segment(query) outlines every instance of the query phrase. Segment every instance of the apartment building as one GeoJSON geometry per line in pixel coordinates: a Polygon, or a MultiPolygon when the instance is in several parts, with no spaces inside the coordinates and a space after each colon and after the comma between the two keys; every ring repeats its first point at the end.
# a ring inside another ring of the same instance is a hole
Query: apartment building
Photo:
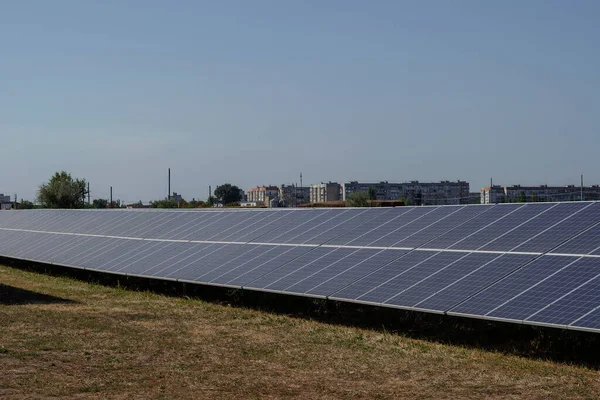
{"type": "Polygon", "coordinates": [[[12,203],[11,198],[9,195],[5,195],[0,193],[0,210],[7,210],[12,208],[12,203]]]}
{"type": "Polygon", "coordinates": [[[546,185],[534,186],[523,186],[519,185],[505,186],[495,185],[491,187],[485,187],[481,189],[481,204],[515,202],[535,202],[589,200],[600,200],[600,185],[584,186],[583,189],[579,186],[572,185],[562,186],[550,186],[546,185]]]}
{"type": "Polygon", "coordinates": [[[329,182],[327,183],[314,184],[310,186],[309,197],[311,203],[320,203],[332,201],[337,201],[341,199],[341,185],[335,182],[329,182]]]}
{"type": "Polygon", "coordinates": [[[310,187],[300,187],[292,184],[290,185],[281,185],[279,188],[279,199],[284,207],[292,207],[310,202],[310,187]]]}
{"type": "Polygon", "coordinates": [[[247,202],[257,203],[263,205],[269,205],[269,201],[274,198],[279,198],[279,188],[276,186],[261,186],[263,187],[250,188],[247,192],[247,202]]]}
{"type": "Polygon", "coordinates": [[[341,184],[341,200],[347,200],[350,195],[355,192],[372,192],[375,200],[392,200],[405,199],[408,204],[423,205],[434,205],[465,204],[469,204],[470,188],[469,183],[465,181],[455,181],[425,182],[413,181],[402,183],[391,183],[386,181],[375,183],[367,183],[352,181],[341,184]]]}

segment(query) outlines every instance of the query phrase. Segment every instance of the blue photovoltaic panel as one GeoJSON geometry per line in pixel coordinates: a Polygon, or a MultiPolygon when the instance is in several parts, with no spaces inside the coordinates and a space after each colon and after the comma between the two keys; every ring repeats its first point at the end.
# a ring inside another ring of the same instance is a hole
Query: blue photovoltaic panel
{"type": "Polygon", "coordinates": [[[589,254],[591,253],[600,247],[600,224],[598,224],[588,229],[587,229],[582,233],[565,242],[564,244],[553,249],[550,253],[557,254],[589,254]]]}
{"type": "Polygon", "coordinates": [[[207,276],[220,267],[227,265],[239,259],[248,257],[251,250],[255,249],[256,246],[252,246],[236,244],[234,245],[226,245],[232,247],[226,251],[219,249],[214,254],[203,258],[200,261],[201,268],[199,268],[194,265],[190,268],[185,268],[190,271],[184,274],[180,272],[178,279],[182,279],[190,281],[206,282],[210,281],[207,276]]]}
{"type": "Polygon", "coordinates": [[[412,208],[405,212],[403,209],[397,208],[398,211],[394,211],[397,215],[378,226],[374,227],[370,230],[365,229],[363,234],[345,243],[345,245],[354,246],[371,246],[378,240],[389,235],[422,218],[426,215],[431,213],[437,209],[437,207],[422,207],[418,208],[412,208]]]}
{"type": "Polygon", "coordinates": [[[439,219],[434,223],[426,227],[425,227],[406,238],[392,244],[393,247],[418,247],[423,245],[429,247],[428,242],[442,235],[477,216],[491,209],[492,206],[466,206],[453,213],[439,219]]]}
{"type": "MultiPolygon", "coordinates": [[[[293,284],[283,290],[295,293],[306,293],[317,286],[338,274],[349,270],[371,258],[381,251],[373,249],[352,249],[352,251],[346,255],[339,254],[338,257],[331,262],[324,262],[326,257],[314,264],[316,268],[312,268],[308,271],[301,270],[301,275],[295,279],[291,276],[294,280],[293,284]]],[[[338,249],[341,250],[349,250],[347,249],[338,249]]]]}
{"type": "Polygon", "coordinates": [[[345,222],[356,217],[365,212],[363,209],[351,209],[344,212],[337,213],[337,215],[333,215],[328,219],[322,222],[314,224],[307,229],[303,229],[302,232],[294,232],[296,233],[293,237],[287,236],[287,239],[284,239],[283,243],[304,244],[308,244],[314,241],[317,244],[322,244],[326,239],[320,242],[317,238],[324,233],[328,232],[333,229],[335,229],[345,222]]]}
{"type": "Polygon", "coordinates": [[[230,238],[237,234],[240,230],[249,229],[256,229],[257,224],[262,225],[266,224],[270,215],[274,215],[274,212],[260,212],[248,211],[247,214],[248,214],[246,218],[238,221],[234,224],[223,229],[218,231],[211,236],[208,240],[213,241],[234,241],[230,238]]]}
{"type": "Polygon", "coordinates": [[[527,255],[503,254],[505,255],[500,255],[470,272],[463,275],[444,288],[415,304],[414,307],[427,310],[448,311],[461,302],[469,298],[532,260],[536,256],[527,255]]]}
{"type": "Polygon", "coordinates": [[[190,243],[186,250],[181,252],[177,257],[164,263],[157,265],[151,270],[146,271],[146,274],[155,277],[168,277],[171,273],[176,272],[184,268],[200,258],[214,253],[226,245],[213,243],[212,244],[202,243],[190,243]]]}
{"type": "MultiPolygon", "coordinates": [[[[479,250],[510,250],[517,247],[532,238],[548,229],[589,205],[584,203],[563,203],[558,204],[528,221],[522,224],[483,247],[479,250]]],[[[533,251],[539,250],[534,247],[533,251]]]]}
{"type": "Polygon", "coordinates": [[[148,246],[137,254],[133,254],[131,258],[124,260],[120,263],[112,268],[112,271],[123,273],[139,275],[140,269],[145,270],[151,268],[152,264],[155,259],[160,260],[162,256],[172,251],[176,244],[169,242],[156,242],[157,244],[153,246],[148,246]]]}
{"type": "MultiPolygon", "coordinates": [[[[548,305],[525,319],[529,321],[562,325],[569,325],[600,306],[600,282],[599,275],[597,275],[584,284],[578,287],[562,297],[557,297],[548,305]]],[[[594,268],[600,274],[600,259],[584,259],[577,262],[577,264],[590,262],[594,264],[594,268]]]]}
{"type": "MultiPolygon", "coordinates": [[[[476,250],[506,234],[521,224],[556,205],[549,203],[536,203],[534,204],[527,204],[510,213],[472,235],[462,240],[456,241],[458,242],[450,247],[452,249],[476,250]]],[[[507,251],[511,248],[504,248],[503,251],[507,251]]]]}
{"type": "Polygon", "coordinates": [[[357,251],[356,249],[338,248],[330,248],[325,249],[319,248],[284,265],[256,280],[252,282],[249,286],[256,288],[262,288],[272,290],[284,290],[316,272],[333,263],[337,262],[357,251]]]}
{"type": "Polygon", "coordinates": [[[198,231],[215,223],[222,218],[222,214],[219,212],[200,212],[196,213],[191,213],[191,219],[184,224],[175,227],[169,231],[165,231],[161,233],[156,233],[156,239],[185,240],[190,240],[188,237],[198,231]]]}
{"type": "Polygon", "coordinates": [[[571,327],[589,329],[600,330],[600,308],[595,309],[595,310],[579,319],[580,320],[575,321],[570,325],[571,327]]]}
{"type": "Polygon", "coordinates": [[[270,252],[279,246],[270,246],[266,245],[252,246],[248,246],[246,246],[247,251],[227,261],[221,260],[221,262],[214,264],[211,269],[199,275],[192,277],[193,281],[211,282],[212,280],[221,276],[241,266],[240,265],[247,263],[265,254],[274,254],[270,252]]]}
{"type": "Polygon", "coordinates": [[[122,260],[136,254],[139,250],[155,242],[147,242],[136,240],[105,239],[95,238],[100,240],[94,240],[84,244],[79,244],[66,251],[60,258],[64,260],[68,259],[67,254],[79,255],[81,260],[77,265],[87,268],[103,269],[108,270],[108,268],[117,264],[122,260]],[[81,253],[85,247],[89,247],[90,251],[81,253]]]}
{"type": "Polygon", "coordinates": [[[555,273],[570,264],[578,260],[578,257],[568,257],[544,256],[534,260],[534,261],[494,284],[485,290],[474,296],[450,310],[453,314],[458,313],[465,314],[480,315],[484,316],[498,308],[513,298],[539,282],[555,273]]]}
{"type": "Polygon", "coordinates": [[[191,257],[189,262],[175,270],[167,270],[168,274],[167,277],[175,279],[182,279],[189,280],[210,270],[215,263],[221,263],[223,259],[229,261],[233,255],[233,257],[237,256],[243,253],[247,250],[247,246],[242,244],[227,244],[223,245],[217,245],[217,247],[209,249],[195,257],[191,257]]]}
{"type": "Polygon", "coordinates": [[[40,253],[39,256],[40,260],[47,263],[51,263],[62,259],[62,255],[71,248],[80,246],[92,239],[91,237],[79,236],[68,236],[62,238],[62,242],[54,248],[40,253]]]}
{"type": "MultiPolygon", "coordinates": [[[[299,248],[284,246],[256,246],[257,250],[252,250],[252,254],[248,253],[241,257],[227,264],[224,264],[214,271],[211,271],[208,275],[204,275],[198,278],[211,283],[224,285],[241,276],[245,276],[255,270],[260,266],[266,263],[281,259],[284,254],[295,254],[294,249],[299,249],[295,252],[305,252],[310,249],[305,247],[299,248]]],[[[283,263],[285,261],[278,261],[283,263]]]]}
{"type": "Polygon", "coordinates": [[[462,210],[465,206],[439,207],[434,209],[429,213],[410,223],[400,227],[396,230],[385,235],[369,244],[369,246],[382,247],[389,247],[434,224],[440,220],[462,210]]]}
{"type": "MultiPolygon", "coordinates": [[[[339,291],[349,285],[366,276],[407,253],[403,250],[381,250],[359,262],[352,266],[342,269],[343,265],[333,265],[323,270],[319,277],[321,281],[305,293],[314,295],[328,296],[339,291]]],[[[358,251],[363,254],[373,254],[367,253],[370,249],[362,249],[358,251]]]]}
{"type": "MultiPolygon", "coordinates": [[[[499,308],[488,314],[489,316],[510,319],[524,320],[536,312],[549,305],[553,301],[558,299],[597,276],[600,272],[598,260],[590,259],[581,259],[541,281],[518,295],[510,301],[499,308]]],[[[583,313],[590,311],[594,307],[591,307],[583,313]]]]}
{"type": "MultiPolygon", "coordinates": [[[[253,282],[261,278],[261,277],[298,258],[313,252],[319,253],[322,249],[311,247],[288,247],[289,250],[279,255],[277,255],[267,260],[253,260],[241,271],[236,271],[237,276],[233,277],[228,281],[223,283],[230,285],[236,285],[244,287],[253,287],[253,282]]],[[[307,259],[315,256],[313,255],[307,259]]]]}
{"type": "MultiPolygon", "coordinates": [[[[124,268],[136,260],[144,257],[147,255],[153,255],[165,248],[168,242],[154,242],[136,241],[132,241],[130,250],[123,256],[111,260],[108,265],[101,269],[112,272],[119,272],[124,268]]],[[[77,266],[84,261],[76,261],[77,266]]]]}
{"type": "Polygon", "coordinates": [[[547,230],[537,235],[526,240],[520,245],[513,250],[517,251],[528,252],[533,251],[546,252],[559,245],[566,240],[575,236],[589,227],[600,222],[600,203],[587,203],[586,207],[575,213],[570,217],[547,230]]]}
{"type": "MultiPolygon", "coordinates": [[[[447,264],[427,275],[421,273],[421,280],[414,284],[410,287],[400,292],[390,299],[386,301],[386,304],[390,304],[408,307],[412,307],[443,289],[462,277],[474,271],[489,262],[498,257],[498,255],[483,253],[459,253],[461,257],[447,264]]],[[[443,262],[438,264],[442,265],[443,262]]]]}
{"type": "Polygon", "coordinates": [[[266,215],[266,217],[255,221],[254,223],[243,227],[236,228],[234,232],[229,232],[222,240],[237,242],[248,242],[272,230],[275,230],[282,226],[287,226],[297,218],[298,213],[287,211],[282,212],[271,212],[267,213],[257,212],[256,214],[260,216],[266,215]]]}
{"type": "Polygon", "coordinates": [[[285,226],[280,229],[267,232],[253,240],[253,242],[266,243],[284,243],[296,237],[302,233],[310,229],[329,220],[345,210],[319,209],[307,210],[297,211],[299,215],[298,219],[294,221],[294,223],[289,226],[285,226]]]}
{"type": "Polygon", "coordinates": [[[163,246],[157,251],[152,252],[144,257],[135,257],[130,264],[118,270],[121,272],[133,275],[146,275],[145,273],[154,267],[170,259],[175,255],[179,255],[189,245],[188,243],[174,242],[165,242],[165,246],[163,246]]]}
{"type": "MultiPolygon", "coordinates": [[[[418,283],[424,278],[429,276],[438,270],[463,257],[464,253],[451,253],[440,253],[426,260],[403,271],[392,279],[382,284],[370,292],[358,298],[357,300],[381,303],[386,303],[400,293],[418,283]]],[[[403,258],[397,260],[402,263],[403,258]]]]}
{"type": "Polygon", "coordinates": [[[306,244],[329,244],[330,241],[348,232],[365,232],[364,228],[367,223],[375,218],[389,213],[390,209],[379,209],[375,208],[373,209],[367,209],[354,215],[348,215],[345,221],[305,241],[306,244]]]}
{"type": "Polygon", "coordinates": [[[398,307],[556,326],[568,326],[573,329],[600,330],[600,257],[600,212],[600,202],[574,202],[470,206],[345,209],[193,210],[43,210],[0,212],[0,255],[105,272],[304,295],[398,307]],[[548,251],[563,255],[555,256],[542,255],[548,251]]]}
{"type": "Polygon", "coordinates": [[[389,281],[408,269],[412,268],[430,258],[434,257],[439,252],[413,251],[399,257],[394,261],[376,270],[337,292],[334,293],[330,296],[335,299],[346,300],[356,300],[371,292],[381,285],[389,281]]]}
{"type": "Polygon", "coordinates": [[[368,233],[383,226],[385,224],[390,224],[395,219],[406,213],[410,213],[414,208],[403,207],[391,208],[393,209],[381,208],[373,208],[368,211],[368,215],[372,218],[367,221],[362,221],[362,217],[360,226],[340,233],[339,235],[325,242],[328,245],[347,245],[351,242],[359,238],[364,236],[368,233]]]}

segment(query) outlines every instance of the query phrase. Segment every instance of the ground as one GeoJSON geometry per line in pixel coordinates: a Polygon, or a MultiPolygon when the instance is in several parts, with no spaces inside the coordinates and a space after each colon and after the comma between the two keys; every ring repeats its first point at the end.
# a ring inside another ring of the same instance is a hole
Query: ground
{"type": "Polygon", "coordinates": [[[425,341],[380,331],[364,330],[202,301],[90,284],[69,278],[51,276],[0,266],[0,399],[58,398],[160,399],[458,399],[504,398],[553,399],[600,398],[600,372],[583,367],[425,341]]]}

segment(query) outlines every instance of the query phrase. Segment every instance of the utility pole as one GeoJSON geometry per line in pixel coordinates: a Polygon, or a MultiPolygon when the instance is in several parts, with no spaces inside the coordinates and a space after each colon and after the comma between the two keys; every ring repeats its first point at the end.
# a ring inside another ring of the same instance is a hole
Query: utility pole
{"type": "Polygon", "coordinates": [[[170,200],[171,196],[171,170],[172,169],[168,168],[168,200],[170,200]]]}
{"type": "Polygon", "coordinates": [[[110,204],[109,208],[113,208],[113,189],[111,185],[110,190],[110,204]]]}
{"type": "Polygon", "coordinates": [[[304,199],[303,182],[303,177],[301,172],[300,175],[300,194],[302,199],[302,203],[304,203],[304,199]]]}
{"type": "Polygon", "coordinates": [[[584,188],[583,173],[581,176],[581,187],[580,200],[583,201],[583,194],[584,188]]]}
{"type": "Polygon", "coordinates": [[[14,208],[16,211],[18,207],[17,206],[18,202],[17,204],[17,194],[14,194],[14,208]]]}

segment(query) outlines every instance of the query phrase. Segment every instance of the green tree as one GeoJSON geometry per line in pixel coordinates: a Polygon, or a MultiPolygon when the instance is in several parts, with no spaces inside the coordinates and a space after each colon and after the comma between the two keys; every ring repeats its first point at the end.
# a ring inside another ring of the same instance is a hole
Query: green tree
{"type": "Polygon", "coordinates": [[[25,200],[21,199],[21,202],[17,204],[17,209],[34,209],[35,207],[35,205],[30,201],[25,200]]]}
{"type": "Polygon", "coordinates": [[[109,202],[108,199],[94,199],[92,203],[93,208],[102,209],[107,208],[109,202]]]}
{"type": "Polygon", "coordinates": [[[83,179],[73,179],[71,175],[65,171],[61,171],[54,174],[47,183],[41,185],[38,190],[37,196],[37,200],[44,208],[54,208],[77,209],[85,207],[85,198],[87,193],[86,186],[86,181],[83,179]]]}
{"type": "Polygon", "coordinates": [[[348,201],[347,199],[346,205],[350,207],[368,207],[369,205],[369,196],[367,192],[352,192],[348,197],[348,201]]]}
{"type": "Polygon", "coordinates": [[[369,187],[368,190],[368,196],[369,200],[376,200],[376,194],[375,190],[371,187],[369,187]]]}
{"type": "Polygon", "coordinates": [[[242,198],[242,192],[240,188],[234,185],[228,183],[215,187],[217,188],[213,191],[217,201],[222,204],[225,205],[232,203],[239,202],[242,198]]]}
{"type": "Polygon", "coordinates": [[[517,197],[517,201],[515,202],[522,203],[526,202],[526,195],[524,191],[520,191],[517,197]]]}
{"type": "Polygon", "coordinates": [[[150,207],[153,208],[178,208],[178,203],[176,200],[172,199],[168,200],[169,199],[165,199],[163,200],[151,201],[150,203],[150,207]]]}
{"type": "Polygon", "coordinates": [[[193,200],[188,203],[188,208],[195,208],[206,207],[208,206],[206,202],[200,201],[201,200],[191,199],[193,200]]]}
{"type": "Polygon", "coordinates": [[[530,201],[533,202],[537,202],[537,194],[536,196],[535,192],[532,192],[530,196],[530,201]]]}

